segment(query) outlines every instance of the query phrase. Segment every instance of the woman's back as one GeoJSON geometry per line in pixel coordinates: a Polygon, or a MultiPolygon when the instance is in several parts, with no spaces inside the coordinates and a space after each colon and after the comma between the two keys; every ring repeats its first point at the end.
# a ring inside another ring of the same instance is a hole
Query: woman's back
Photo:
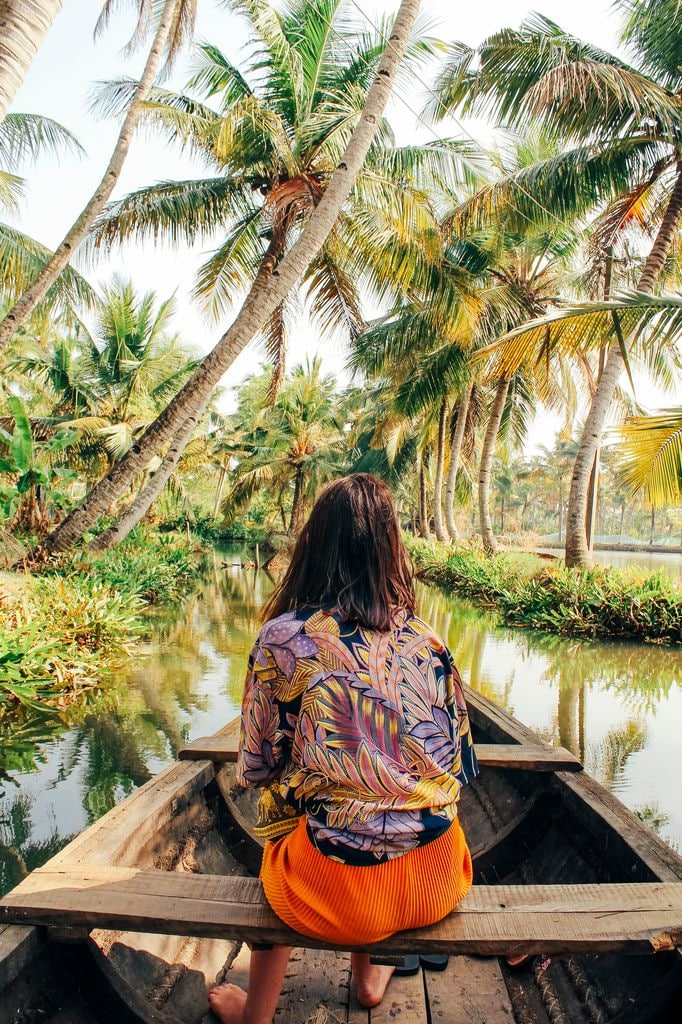
{"type": "Polygon", "coordinates": [[[430,842],[446,831],[455,816],[459,789],[476,771],[469,725],[460,680],[444,645],[430,627],[407,610],[395,613],[389,631],[374,630],[345,619],[339,611],[317,606],[286,612],[264,624],[252,653],[244,700],[239,781],[246,785],[266,785],[277,778],[280,791],[288,805],[306,814],[309,837],[320,852],[352,864],[375,864],[430,842]]]}

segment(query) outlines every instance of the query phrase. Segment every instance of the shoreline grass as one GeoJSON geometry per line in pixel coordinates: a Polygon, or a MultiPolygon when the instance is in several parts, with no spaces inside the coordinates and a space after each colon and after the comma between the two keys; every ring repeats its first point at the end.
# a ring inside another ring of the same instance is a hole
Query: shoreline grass
{"type": "Polygon", "coordinates": [[[428,583],[434,583],[456,596],[471,599],[497,610],[506,625],[572,636],[599,639],[628,639],[660,644],[682,644],[682,592],[664,572],[645,574],[596,566],[581,570],[569,569],[562,565],[548,566],[532,553],[506,552],[490,557],[472,548],[463,547],[452,548],[439,543],[408,537],[407,543],[418,577],[428,583]]]}
{"type": "Polygon", "coordinates": [[[202,574],[196,547],[184,535],[162,534],[148,528],[138,528],[114,551],[94,558],[83,553],[52,559],[29,575],[3,573],[0,579],[0,723],[22,711],[57,713],[83,702],[107,682],[107,675],[131,658],[149,633],[149,617],[144,613],[154,605],[172,605],[187,596],[202,574]]]}

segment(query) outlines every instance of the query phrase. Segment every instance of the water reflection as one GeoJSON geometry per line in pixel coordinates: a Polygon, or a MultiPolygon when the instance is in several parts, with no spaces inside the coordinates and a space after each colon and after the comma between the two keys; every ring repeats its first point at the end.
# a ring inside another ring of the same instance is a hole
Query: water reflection
{"type": "MultiPolygon", "coordinates": [[[[152,621],[150,640],[134,665],[114,680],[105,697],[72,713],[65,724],[35,718],[3,740],[0,755],[0,891],[15,885],[22,874],[48,859],[64,842],[171,761],[187,739],[212,732],[238,713],[247,655],[259,626],[259,609],[273,585],[266,573],[240,569],[238,552],[216,552],[203,587],[189,598],[180,613],[159,615],[152,621]]],[[[419,587],[420,613],[445,636],[465,680],[547,738],[573,750],[593,773],[671,841],[682,842],[682,816],[673,773],[668,769],[677,759],[682,708],[678,652],[641,645],[587,643],[499,628],[492,614],[430,588],[419,587]]]]}
{"type": "Polygon", "coordinates": [[[682,844],[682,803],[672,766],[677,762],[682,711],[682,660],[679,650],[635,643],[574,641],[565,638],[498,627],[494,616],[457,600],[434,588],[422,588],[419,595],[423,612],[445,636],[466,681],[552,742],[565,746],[581,758],[587,769],[673,844],[682,844]]]}

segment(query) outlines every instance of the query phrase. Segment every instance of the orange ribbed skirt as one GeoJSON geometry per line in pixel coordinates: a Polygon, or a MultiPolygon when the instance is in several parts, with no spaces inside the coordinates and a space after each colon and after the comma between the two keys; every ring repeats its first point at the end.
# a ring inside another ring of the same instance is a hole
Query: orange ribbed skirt
{"type": "Polygon", "coordinates": [[[266,844],[260,876],[269,905],[285,923],[303,934],[340,945],[358,945],[378,942],[397,931],[427,926],[441,919],[454,909],[472,887],[472,863],[464,834],[457,818],[441,837],[398,857],[372,866],[348,865],[325,856],[316,849],[308,837],[304,816],[295,830],[278,842],[266,844]]]}

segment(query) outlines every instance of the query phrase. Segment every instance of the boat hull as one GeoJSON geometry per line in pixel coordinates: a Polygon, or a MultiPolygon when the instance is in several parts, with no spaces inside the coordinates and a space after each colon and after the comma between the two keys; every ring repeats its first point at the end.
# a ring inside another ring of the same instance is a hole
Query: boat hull
{"type": "MultiPolygon", "coordinates": [[[[485,767],[476,781],[463,789],[459,813],[474,856],[475,879],[478,884],[682,881],[682,860],[610,794],[584,772],[535,772],[485,767]]],[[[82,946],[69,951],[46,940],[36,928],[4,930],[6,951],[22,931],[23,957],[0,956],[0,998],[21,1023],[36,1020],[28,1004],[31,977],[51,978],[44,990],[53,992],[54,1011],[44,1007],[40,1021],[61,1021],[59,1004],[70,1004],[69,1024],[93,1024],[91,999],[101,991],[99,1020],[142,1021],[146,1024],[209,1024],[207,989],[225,980],[245,984],[249,952],[237,941],[94,930],[82,946]],[[64,984],[63,957],[81,963],[87,954],[98,964],[100,984],[85,993],[64,984]]],[[[646,957],[609,955],[550,960],[535,956],[521,971],[511,972],[502,960],[456,957],[441,979],[432,973],[391,983],[394,1001],[415,1006],[414,1021],[448,1020],[453,1000],[472,1011],[461,1020],[503,1020],[520,1024],[668,1024],[682,995],[682,960],[677,950],[646,957]]],[[[239,874],[257,872],[263,848],[254,835],[255,795],[235,786],[234,766],[225,764],[216,771],[208,761],[177,763],[73,842],[56,859],[158,868],[178,873],[239,874]]],[[[342,952],[296,951],[277,1024],[343,1020],[355,1024],[374,1020],[356,1006],[349,988],[349,957],[342,952]]],[[[538,743],[535,734],[477,694],[468,695],[474,738],[485,743],[538,743]]]]}

